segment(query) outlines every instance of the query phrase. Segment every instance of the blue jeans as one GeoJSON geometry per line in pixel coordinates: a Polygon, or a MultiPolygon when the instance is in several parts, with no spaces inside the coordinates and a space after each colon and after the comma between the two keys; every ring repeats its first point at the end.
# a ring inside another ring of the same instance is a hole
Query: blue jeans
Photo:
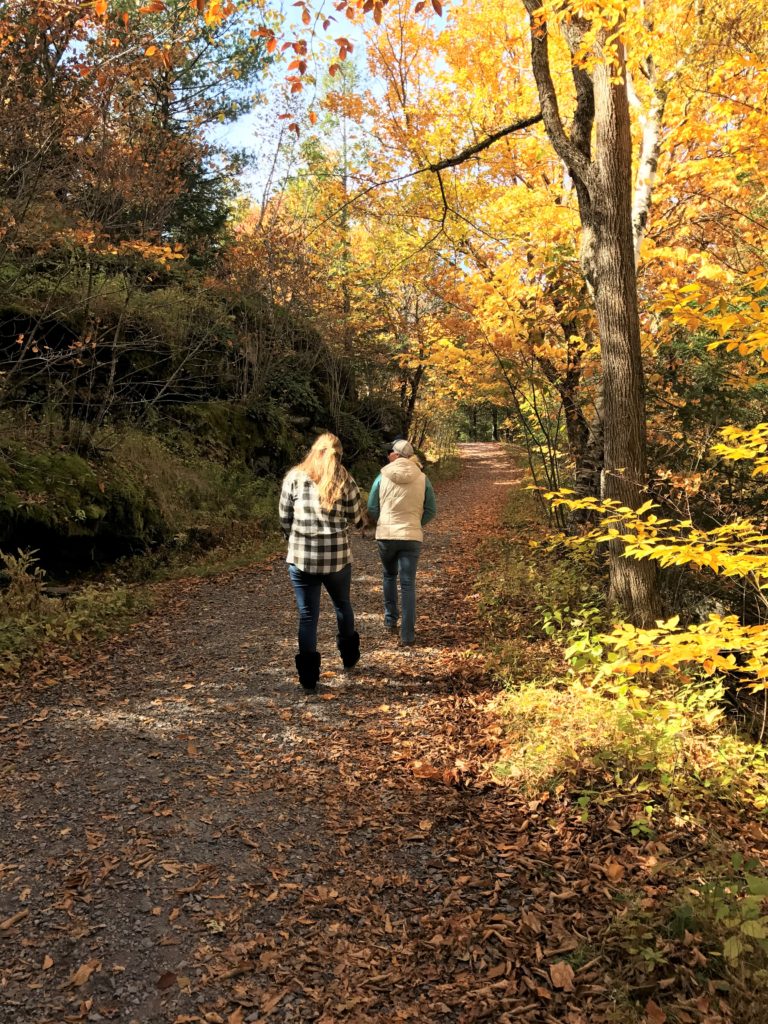
{"type": "Polygon", "coordinates": [[[383,590],[385,614],[385,625],[390,628],[395,628],[398,621],[398,590],[397,583],[399,574],[402,612],[401,638],[404,643],[412,643],[415,637],[416,593],[416,571],[422,543],[418,541],[408,540],[378,540],[378,547],[383,569],[383,590]]]}
{"type": "Polygon", "coordinates": [[[310,653],[317,651],[317,629],[320,609],[321,591],[323,585],[332,600],[336,615],[339,635],[350,636],[355,632],[354,614],[350,600],[350,592],[352,568],[350,563],[337,572],[322,574],[313,574],[304,571],[289,563],[288,570],[299,614],[299,627],[298,634],[299,654],[310,653]]]}

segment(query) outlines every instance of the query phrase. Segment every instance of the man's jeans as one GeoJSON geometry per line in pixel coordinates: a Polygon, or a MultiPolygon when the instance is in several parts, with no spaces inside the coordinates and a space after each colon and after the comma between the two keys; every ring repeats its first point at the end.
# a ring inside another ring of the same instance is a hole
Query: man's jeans
{"type": "Polygon", "coordinates": [[[401,638],[403,643],[413,643],[415,635],[416,591],[416,571],[422,543],[418,541],[408,540],[378,540],[378,547],[383,569],[383,590],[385,613],[385,626],[394,629],[398,624],[398,603],[397,582],[399,573],[402,611],[401,638]]]}
{"type": "Polygon", "coordinates": [[[289,563],[288,570],[299,614],[299,628],[298,635],[299,653],[311,653],[317,651],[317,629],[320,609],[321,591],[323,585],[332,600],[336,614],[339,636],[351,636],[355,631],[355,623],[353,610],[350,601],[350,591],[352,568],[351,563],[335,573],[317,574],[308,573],[289,563]]]}

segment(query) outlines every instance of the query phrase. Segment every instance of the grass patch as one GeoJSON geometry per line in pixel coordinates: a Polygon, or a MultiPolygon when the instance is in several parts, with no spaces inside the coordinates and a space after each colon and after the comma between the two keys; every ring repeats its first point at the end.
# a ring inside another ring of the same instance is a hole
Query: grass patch
{"type": "Polygon", "coordinates": [[[23,553],[14,557],[0,552],[8,585],[0,595],[0,674],[15,678],[27,664],[49,645],[75,647],[85,642],[97,642],[140,618],[152,607],[152,595],[144,588],[106,583],[90,584],[63,598],[45,596],[44,587],[44,574],[36,564],[33,554],[23,553]]]}
{"type": "Polygon", "coordinates": [[[4,563],[7,586],[0,594],[0,676],[19,677],[31,659],[39,658],[51,647],[63,647],[70,654],[84,644],[95,643],[122,631],[152,610],[156,603],[155,585],[165,581],[186,578],[207,578],[255,564],[277,553],[283,542],[277,533],[265,533],[259,523],[234,524],[220,542],[210,549],[193,552],[188,548],[164,549],[125,560],[97,579],[77,587],[62,597],[47,596],[45,588],[45,575],[35,564],[34,556],[27,552],[12,556],[0,552],[0,562],[4,563]]]}
{"type": "MultiPolygon", "coordinates": [[[[139,553],[119,558],[107,571],[91,564],[79,584],[63,597],[48,597],[46,573],[37,562],[37,551],[0,554],[0,673],[18,677],[29,661],[55,645],[70,650],[85,642],[97,642],[143,616],[155,603],[152,585],[163,580],[195,576],[211,576],[261,561],[280,547],[277,512],[278,482],[252,476],[243,465],[225,465],[194,454],[173,452],[161,439],[129,429],[113,437],[112,449],[92,464],[78,457],[77,464],[90,481],[112,472],[124,482],[119,491],[124,496],[138,492],[142,497],[140,505],[130,507],[138,524],[147,525],[144,509],[151,506],[155,521],[163,524],[154,544],[138,544],[142,531],[136,530],[139,553]]],[[[72,513],[72,524],[66,522],[70,509],[62,505],[60,529],[67,534],[83,528],[82,520],[72,513]]],[[[79,478],[68,475],[66,484],[75,491],[79,478]]],[[[103,492],[94,484],[96,495],[103,492]]]]}
{"type": "Polygon", "coordinates": [[[194,577],[205,578],[228,572],[261,562],[283,549],[284,543],[281,535],[276,529],[264,527],[260,520],[231,522],[224,531],[204,531],[196,541],[187,534],[179,544],[169,544],[150,553],[123,560],[105,575],[106,580],[112,579],[119,583],[126,581],[133,583],[154,583],[168,580],[194,577]]]}
{"type": "Polygon", "coordinates": [[[426,463],[423,470],[432,482],[446,482],[455,479],[459,474],[461,470],[461,459],[456,455],[443,455],[433,463],[426,463]]]}

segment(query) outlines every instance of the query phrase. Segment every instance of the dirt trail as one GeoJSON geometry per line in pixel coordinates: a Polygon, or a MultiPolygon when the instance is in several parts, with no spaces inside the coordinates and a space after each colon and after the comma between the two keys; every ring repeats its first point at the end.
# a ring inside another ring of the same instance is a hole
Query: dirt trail
{"type": "MultiPolygon", "coordinates": [[[[461,476],[438,489],[439,516],[428,532],[418,579],[419,647],[403,650],[383,631],[378,561],[373,539],[355,540],[353,597],[364,654],[360,670],[349,677],[340,672],[331,604],[324,597],[320,631],[323,676],[318,696],[303,696],[294,679],[295,611],[282,559],[240,574],[190,585],[173,604],[30,697],[28,704],[7,707],[0,721],[3,817],[0,852],[0,1018],[3,1024],[112,1020],[133,1024],[264,1021],[581,1021],[540,961],[577,945],[561,914],[568,899],[581,900],[573,887],[556,903],[560,923],[545,937],[535,902],[569,887],[553,867],[545,884],[538,877],[547,842],[532,850],[521,830],[528,827],[501,790],[473,785],[466,758],[479,758],[477,731],[485,695],[473,616],[472,573],[478,545],[493,528],[515,473],[496,445],[465,445],[461,476]]],[[[574,849],[574,878],[584,873],[574,849]]]]}

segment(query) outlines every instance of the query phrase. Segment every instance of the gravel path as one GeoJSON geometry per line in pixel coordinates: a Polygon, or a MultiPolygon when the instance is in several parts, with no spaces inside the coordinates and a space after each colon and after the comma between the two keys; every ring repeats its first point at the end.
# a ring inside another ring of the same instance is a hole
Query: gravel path
{"type": "Polygon", "coordinates": [[[478,545],[496,520],[515,473],[497,445],[464,445],[461,476],[438,489],[439,516],[428,530],[418,581],[419,646],[403,650],[383,629],[378,561],[373,539],[355,539],[353,597],[364,652],[360,669],[349,676],[340,671],[331,603],[324,596],[320,630],[323,675],[317,696],[304,696],[293,677],[296,613],[282,560],[230,576],[186,585],[177,599],[82,664],[72,664],[28,705],[8,707],[0,722],[2,789],[0,847],[0,1021],[4,1024],[112,1020],[134,1024],[263,1021],[533,1020],[530,986],[520,985],[511,948],[520,910],[518,825],[500,812],[502,797],[473,784],[465,754],[485,688],[473,624],[472,571],[478,545]]]}

